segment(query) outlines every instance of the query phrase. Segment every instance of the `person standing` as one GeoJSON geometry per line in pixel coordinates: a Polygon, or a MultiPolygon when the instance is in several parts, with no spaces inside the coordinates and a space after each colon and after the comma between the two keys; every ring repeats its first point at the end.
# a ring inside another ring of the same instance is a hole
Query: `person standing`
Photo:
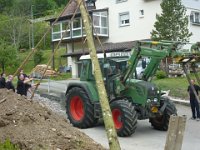
{"type": "MultiPolygon", "coordinates": [[[[187,90],[190,98],[190,102],[192,113],[192,117],[191,119],[193,120],[197,119],[195,120],[200,121],[200,113],[198,100],[197,100],[193,91],[191,87],[191,85],[189,85],[187,90]]],[[[200,91],[200,87],[199,86],[195,84],[195,80],[191,80],[191,82],[194,87],[197,94],[198,96],[198,91],[200,91]]]]}
{"type": "Polygon", "coordinates": [[[1,74],[0,83],[0,89],[3,88],[5,88],[6,82],[5,76],[6,77],[5,73],[3,73],[1,74]]]}
{"type": "Polygon", "coordinates": [[[10,89],[14,90],[12,91],[15,92],[15,88],[12,82],[13,78],[13,77],[14,76],[10,75],[9,74],[8,79],[6,83],[5,87],[10,90],[10,89]]]}
{"type": "Polygon", "coordinates": [[[17,94],[24,95],[26,96],[26,90],[24,80],[24,76],[25,75],[21,74],[19,75],[19,79],[17,83],[17,94]]]}
{"type": "Polygon", "coordinates": [[[26,78],[28,77],[25,78],[23,74],[20,74],[19,79],[17,83],[17,92],[18,94],[27,96],[27,93],[29,89],[31,86],[31,85],[27,83],[29,82],[33,79],[26,78]]]}

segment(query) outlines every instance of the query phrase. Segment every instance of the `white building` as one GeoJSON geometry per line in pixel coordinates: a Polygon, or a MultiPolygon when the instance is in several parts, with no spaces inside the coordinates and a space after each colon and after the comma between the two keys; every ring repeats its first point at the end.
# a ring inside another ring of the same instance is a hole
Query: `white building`
{"type": "Polygon", "coordinates": [[[186,15],[187,14],[189,19],[189,23],[188,27],[190,31],[193,35],[190,38],[190,42],[194,43],[195,42],[200,41],[200,0],[182,0],[182,1],[185,6],[187,10],[187,11],[186,15]]]}
{"type": "MultiPolygon", "coordinates": [[[[108,8],[109,20],[109,38],[106,42],[118,42],[138,40],[145,39],[150,39],[151,36],[150,33],[154,27],[154,24],[156,20],[156,14],[160,14],[162,10],[161,9],[160,4],[163,0],[97,0],[96,5],[98,9],[104,8],[108,8]]],[[[200,41],[200,0],[182,0],[183,5],[186,7],[189,21],[189,26],[188,24],[189,29],[193,34],[190,39],[190,42],[195,42],[200,41]]]]}
{"type": "MultiPolygon", "coordinates": [[[[154,24],[156,20],[156,14],[160,14],[161,12],[160,4],[162,0],[97,0],[95,4],[91,2],[88,6],[89,12],[91,16],[94,25],[94,29],[104,45],[104,50],[111,52],[114,51],[121,51],[133,48],[134,43],[133,41],[137,40],[150,39],[151,35],[150,33],[154,27],[154,24]]],[[[64,57],[68,57],[68,65],[72,65],[72,76],[75,77],[79,74],[77,70],[79,57],[83,54],[87,54],[87,45],[85,41],[85,34],[81,17],[80,12],[76,15],[75,19],[68,30],[67,35],[62,39],[64,39],[62,43],[65,44],[68,52],[64,57]]],[[[200,41],[200,0],[181,0],[187,9],[187,13],[189,21],[189,29],[193,34],[189,42],[195,42],[200,41]]],[[[52,44],[54,50],[54,44],[58,42],[62,37],[66,27],[69,22],[72,15],[75,11],[76,6],[77,6],[75,1],[73,1],[63,14],[58,23],[54,27],[52,31],[52,44]]],[[[98,42],[96,40],[96,46],[98,51],[101,52],[98,42]]],[[[50,21],[51,23],[56,19],[51,19],[50,21]]]]}

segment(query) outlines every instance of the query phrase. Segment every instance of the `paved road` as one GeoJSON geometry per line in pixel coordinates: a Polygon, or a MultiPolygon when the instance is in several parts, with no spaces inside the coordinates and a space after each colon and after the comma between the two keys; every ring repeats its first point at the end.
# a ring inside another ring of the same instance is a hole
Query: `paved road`
{"type": "MultiPolygon", "coordinates": [[[[163,150],[165,145],[166,137],[167,132],[163,131],[158,131],[152,128],[149,123],[147,119],[142,121],[138,121],[138,125],[135,134],[134,134],[130,137],[123,138],[119,138],[120,144],[122,149],[125,150],[163,150]]],[[[200,122],[194,121],[196,120],[191,120],[187,119],[186,129],[185,132],[182,150],[199,150],[200,148],[200,122]]],[[[93,139],[101,144],[107,148],[108,148],[108,144],[106,134],[103,126],[99,126],[94,128],[86,129],[81,129],[81,130],[93,139]]],[[[189,119],[191,115],[190,108],[187,106],[179,105],[178,103],[177,107],[179,116],[180,115],[186,115],[189,119]]]]}
{"type": "MultiPolygon", "coordinates": [[[[122,149],[125,150],[163,150],[165,145],[166,137],[167,132],[163,131],[158,131],[153,129],[147,119],[142,121],[138,121],[138,124],[136,132],[130,137],[123,138],[119,138],[120,144],[122,149]]],[[[185,132],[182,150],[200,150],[200,122],[194,121],[196,120],[191,120],[187,119],[186,129],[185,132]]],[[[108,148],[108,144],[106,134],[103,126],[98,126],[93,128],[87,129],[82,129],[80,130],[89,136],[97,142],[101,144],[105,147],[108,148]]],[[[66,81],[58,81],[58,82],[50,84],[51,90],[51,92],[56,91],[57,94],[65,92],[65,90],[67,83],[66,81]]],[[[186,115],[189,119],[191,116],[191,112],[190,107],[178,104],[177,103],[178,114],[181,115],[186,115]]],[[[46,83],[42,83],[41,87],[40,85],[40,90],[48,88],[46,83]]],[[[60,108],[63,109],[63,107],[60,108]]]]}

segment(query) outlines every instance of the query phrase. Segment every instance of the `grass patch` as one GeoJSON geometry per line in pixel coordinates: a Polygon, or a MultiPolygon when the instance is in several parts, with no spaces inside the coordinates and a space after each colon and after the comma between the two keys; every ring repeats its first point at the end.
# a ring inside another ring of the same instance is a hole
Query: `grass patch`
{"type": "Polygon", "coordinates": [[[162,90],[170,90],[170,96],[177,97],[184,99],[188,99],[188,95],[187,90],[188,84],[189,86],[187,79],[184,77],[178,77],[176,78],[171,78],[159,79],[153,80],[153,84],[154,83],[159,86],[162,90]]]}
{"type": "Polygon", "coordinates": [[[53,76],[49,78],[52,80],[66,80],[70,78],[71,78],[71,73],[62,73],[57,76],[53,76]]]}
{"type": "MultiPolygon", "coordinates": [[[[55,68],[58,69],[60,65],[61,62],[62,65],[66,65],[67,63],[66,59],[62,59],[62,61],[60,60],[60,56],[66,53],[66,52],[65,48],[60,48],[57,52],[55,56],[55,68]]],[[[30,59],[27,63],[24,67],[24,69],[23,67],[25,73],[28,74],[30,74],[32,69],[35,67],[33,57],[32,55],[30,59]]],[[[43,54],[43,58],[44,58],[40,64],[47,64],[47,63],[52,55],[52,50],[42,50],[43,54]]],[[[18,54],[20,62],[24,62],[23,61],[30,52],[30,50],[22,53],[20,53],[18,54]]],[[[51,63],[50,65],[52,65],[51,63]]]]}
{"type": "Polygon", "coordinates": [[[2,143],[0,141],[0,150],[19,150],[18,146],[15,145],[11,143],[9,139],[6,140],[6,141],[2,143]]]}

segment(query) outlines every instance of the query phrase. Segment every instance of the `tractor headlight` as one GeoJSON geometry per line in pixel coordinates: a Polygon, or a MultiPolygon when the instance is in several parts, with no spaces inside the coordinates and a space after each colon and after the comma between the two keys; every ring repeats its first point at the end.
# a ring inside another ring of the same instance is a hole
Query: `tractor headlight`
{"type": "Polygon", "coordinates": [[[151,103],[151,99],[147,99],[147,103],[151,103]]]}
{"type": "Polygon", "coordinates": [[[159,101],[157,100],[159,99],[155,98],[152,100],[156,103],[159,101]]]}

